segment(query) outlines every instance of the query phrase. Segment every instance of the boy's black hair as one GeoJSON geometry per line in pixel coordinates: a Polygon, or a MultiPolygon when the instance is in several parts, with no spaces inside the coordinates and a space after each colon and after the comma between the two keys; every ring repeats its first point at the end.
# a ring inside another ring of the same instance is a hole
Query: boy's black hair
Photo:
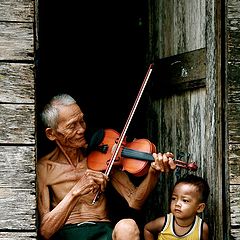
{"type": "Polygon", "coordinates": [[[177,184],[182,183],[188,183],[193,185],[197,187],[199,192],[200,192],[200,201],[206,203],[210,192],[210,189],[207,181],[201,177],[193,174],[188,174],[178,179],[174,186],[174,188],[177,184]]]}

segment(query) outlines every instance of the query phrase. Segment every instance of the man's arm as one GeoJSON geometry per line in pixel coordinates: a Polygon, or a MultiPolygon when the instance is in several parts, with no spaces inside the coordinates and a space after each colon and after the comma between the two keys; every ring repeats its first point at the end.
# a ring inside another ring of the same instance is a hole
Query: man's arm
{"type": "Polygon", "coordinates": [[[154,188],[159,178],[160,172],[167,172],[176,168],[172,158],[174,156],[170,153],[163,154],[159,153],[160,154],[154,154],[155,161],[151,165],[149,169],[148,173],[145,178],[138,187],[135,187],[128,177],[126,173],[119,171],[114,172],[112,176],[111,181],[114,187],[126,200],[131,208],[137,209],[141,209],[142,205],[143,205],[147,198],[154,188]]]}
{"type": "Polygon", "coordinates": [[[47,167],[43,164],[39,163],[37,169],[38,194],[38,207],[40,220],[39,233],[44,239],[48,239],[54,234],[65,224],[69,217],[73,209],[81,196],[85,195],[92,191],[95,191],[101,186],[103,192],[106,184],[106,179],[102,173],[89,170],[86,171],[83,176],[75,185],[65,196],[54,209],[50,210],[50,197],[48,187],[46,182],[47,176],[47,167]]]}
{"type": "Polygon", "coordinates": [[[43,164],[39,163],[37,167],[37,172],[38,194],[38,208],[40,221],[39,232],[41,236],[45,239],[49,239],[55,233],[64,225],[68,218],[72,210],[76,204],[78,200],[76,193],[74,196],[73,191],[70,191],[58,205],[51,211],[50,208],[50,196],[48,187],[46,183],[47,175],[47,167],[43,164]]]}

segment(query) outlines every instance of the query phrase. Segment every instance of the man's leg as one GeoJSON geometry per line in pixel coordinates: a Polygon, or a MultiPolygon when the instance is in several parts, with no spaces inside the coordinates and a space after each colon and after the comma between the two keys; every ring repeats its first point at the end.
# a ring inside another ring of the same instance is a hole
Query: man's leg
{"type": "Polygon", "coordinates": [[[133,219],[122,219],[116,224],[113,231],[112,238],[114,240],[140,240],[140,232],[138,227],[136,223],[133,219]]]}

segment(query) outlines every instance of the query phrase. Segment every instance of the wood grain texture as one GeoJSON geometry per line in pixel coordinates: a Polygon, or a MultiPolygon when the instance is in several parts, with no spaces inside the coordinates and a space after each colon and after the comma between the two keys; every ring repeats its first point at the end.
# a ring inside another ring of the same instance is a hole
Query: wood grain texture
{"type": "Polygon", "coordinates": [[[36,232],[0,232],[0,239],[3,240],[15,240],[13,239],[22,240],[30,240],[37,239],[37,235],[36,232]]]}
{"type": "Polygon", "coordinates": [[[34,98],[35,90],[34,85],[35,87],[34,77],[35,71],[34,73],[35,68],[33,64],[15,63],[8,63],[0,62],[0,103],[34,103],[35,99],[34,98]]]}
{"type": "Polygon", "coordinates": [[[162,94],[169,95],[178,92],[201,87],[205,87],[206,71],[206,49],[202,48],[190,52],[184,53],[169,57],[154,60],[154,65],[153,72],[150,84],[151,84],[151,95],[157,98],[162,96],[162,94]]]}
{"type": "Polygon", "coordinates": [[[36,155],[35,140],[35,79],[34,58],[35,54],[34,50],[35,40],[34,32],[35,22],[35,7],[36,1],[32,0],[2,0],[0,3],[0,101],[0,130],[1,134],[0,143],[0,204],[1,208],[0,221],[0,239],[9,240],[23,240],[37,239],[36,222],[36,186],[35,159],[36,155]]]}
{"type": "Polygon", "coordinates": [[[35,144],[35,106],[27,104],[0,104],[0,128],[1,134],[0,143],[3,144],[35,144]]]}
{"type": "Polygon", "coordinates": [[[151,47],[150,51],[153,55],[161,58],[163,57],[167,57],[187,52],[202,48],[204,48],[206,43],[205,39],[206,17],[206,0],[194,0],[190,1],[186,0],[178,1],[173,1],[163,0],[161,1],[150,1],[151,6],[150,9],[150,28],[152,31],[150,34],[150,47],[151,47]]]}
{"type": "MultiPolygon", "coordinates": [[[[240,185],[236,185],[232,184],[230,187],[230,191],[231,207],[231,224],[235,230],[235,234],[237,234],[237,228],[239,228],[240,226],[240,185]]],[[[238,234],[240,237],[239,233],[238,231],[238,234]]]]}
{"type": "Polygon", "coordinates": [[[240,143],[240,126],[239,122],[240,110],[240,104],[238,103],[228,103],[228,120],[229,138],[229,144],[234,143],[240,143]]]}
{"type": "Polygon", "coordinates": [[[20,23],[4,22],[0,22],[0,60],[25,61],[33,61],[34,55],[34,27],[33,23],[20,23]]]}
{"type": "Polygon", "coordinates": [[[239,184],[240,186],[240,166],[239,162],[240,156],[240,145],[239,143],[237,144],[229,144],[229,172],[230,184],[239,184]]]}
{"type": "MultiPolygon", "coordinates": [[[[239,80],[240,72],[240,60],[238,61],[229,61],[228,66],[228,81],[227,90],[228,102],[231,103],[239,103],[240,105],[240,84],[239,80]]],[[[231,112],[228,113],[231,114],[231,112]]]]}
{"type": "Polygon", "coordinates": [[[35,191],[32,189],[28,189],[6,188],[0,188],[0,202],[1,208],[0,225],[0,229],[17,230],[22,230],[27,231],[36,229],[36,202],[35,191]]]}
{"type": "Polygon", "coordinates": [[[0,187],[3,188],[31,189],[34,191],[36,186],[35,181],[36,176],[35,169],[35,150],[34,146],[0,146],[0,173],[1,177],[0,180],[0,187]]]}
{"type": "Polygon", "coordinates": [[[240,84],[239,80],[240,72],[240,0],[229,0],[227,7],[227,19],[226,23],[227,41],[227,96],[228,101],[226,107],[227,111],[227,115],[228,145],[228,157],[227,162],[230,185],[229,201],[230,211],[230,226],[231,224],[230,232],[232,239],[240,239],[240,123],[240,84]]]}
{"type": "Polygon", "coordinates": [[[36,186],[35,181],[36,177],[35,168],[35,150],[34,146],[0,146],[0,176],[1,174],[0,183],[0,204],[1,208],[0,223],[0,229],[5,229],[17,231],[17,230],[21,230],[27,231],[36,229],[36,193],[35,188],[36,186]]]}
{"type": "Polygon", "coordinates": [[[6,21],[25,22],[32,22],[34,19],[34,1],[32,0],[1,0],[0,3],[0,21],[6,21]]]}

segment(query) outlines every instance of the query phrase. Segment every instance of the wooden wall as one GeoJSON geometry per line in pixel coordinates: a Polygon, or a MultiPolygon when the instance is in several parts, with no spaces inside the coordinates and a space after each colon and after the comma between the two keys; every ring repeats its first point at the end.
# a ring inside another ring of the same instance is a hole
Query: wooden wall
{"type": "MultiPolygon", "coordinates": [[[[159,133],[158,148],[162,151],[173,151],[176,156],[179,151],[190,154],[190,161],[196,161],[199,167],[197,174],[208,180],[211,191],[207,207],[202,216],[209,225],[211,233],[211,239],[223,239],[225,229],[223,215],[224,201],[223,186],[227,183],[223,177],[222,168],[224,151],[223,147],[224,137],[222,133],[224,124],[223,117],[223,88],[221,74],[221,47],[222,41],[221,36],[221,5],[219,1],[201,0],[193,0],[173,1],[163,0],[153,1],[149,0],[150,17],[149,22],[149,60],[163,62],[158,67],[158,73],[153,88],[158,89],[158,94],[151,98],[151,117],[149,125],[150,134],[159,133]],[[202,84],[185,84],[189,81],[194,81],[202,84]],[[204,54],[202,63],[199,57],[199,53],[204,54]],[[198,65],[201,70],[195,72],[198,65]],[[177,89],[182,82],[183,87],[177,89]]],[[[176,175],[160,179],[157,191],[158,197],[154,196],[155,200],[154,209],[158,205],[162,207],[157,214],[167,213],[167,206],[173,177],[177,179],[176,175]]],[[[157,212],[153,209],[149,210],[151,217],[157,212]]],[[[181,171],[180,175],[185,173],[181,171]]]]}
{"type": "Polygon", "coordinates": [[[5,0],[0,2],[0,113],[0,130],[1,134],[0,143],[0,204],[1,208],[0,221],[0,238],[5,240],[14,239],[21,239],[23,240],[36,238],[36,202],[35,179],[35,156],[36,152],[35,145],[35,76],[34,72],[35,66],[34,60],[35,50],[34,44],[35,40],[35,5],[34,0],[5,0]]]}
{"type": "Polygon", "coordinates": [[[227,11],[226,26],[226,49],[227,53],[226,62],[226,74],[227,84],[226,91],[227,99],[226,112],[227,110],[226,120],[227,124],[226,125],[228,137],[227,140],[227,150],[228,154],[226,157],[227,161],[226,168],[226,177],[228,177],[230,181],[229,191],[230,191],[229,201],[230,207],[230,214],[229,218],[230,226],[230,234],[233,239],[240,239],[240,0],[229,0],[226,10],[227,11]]]}

